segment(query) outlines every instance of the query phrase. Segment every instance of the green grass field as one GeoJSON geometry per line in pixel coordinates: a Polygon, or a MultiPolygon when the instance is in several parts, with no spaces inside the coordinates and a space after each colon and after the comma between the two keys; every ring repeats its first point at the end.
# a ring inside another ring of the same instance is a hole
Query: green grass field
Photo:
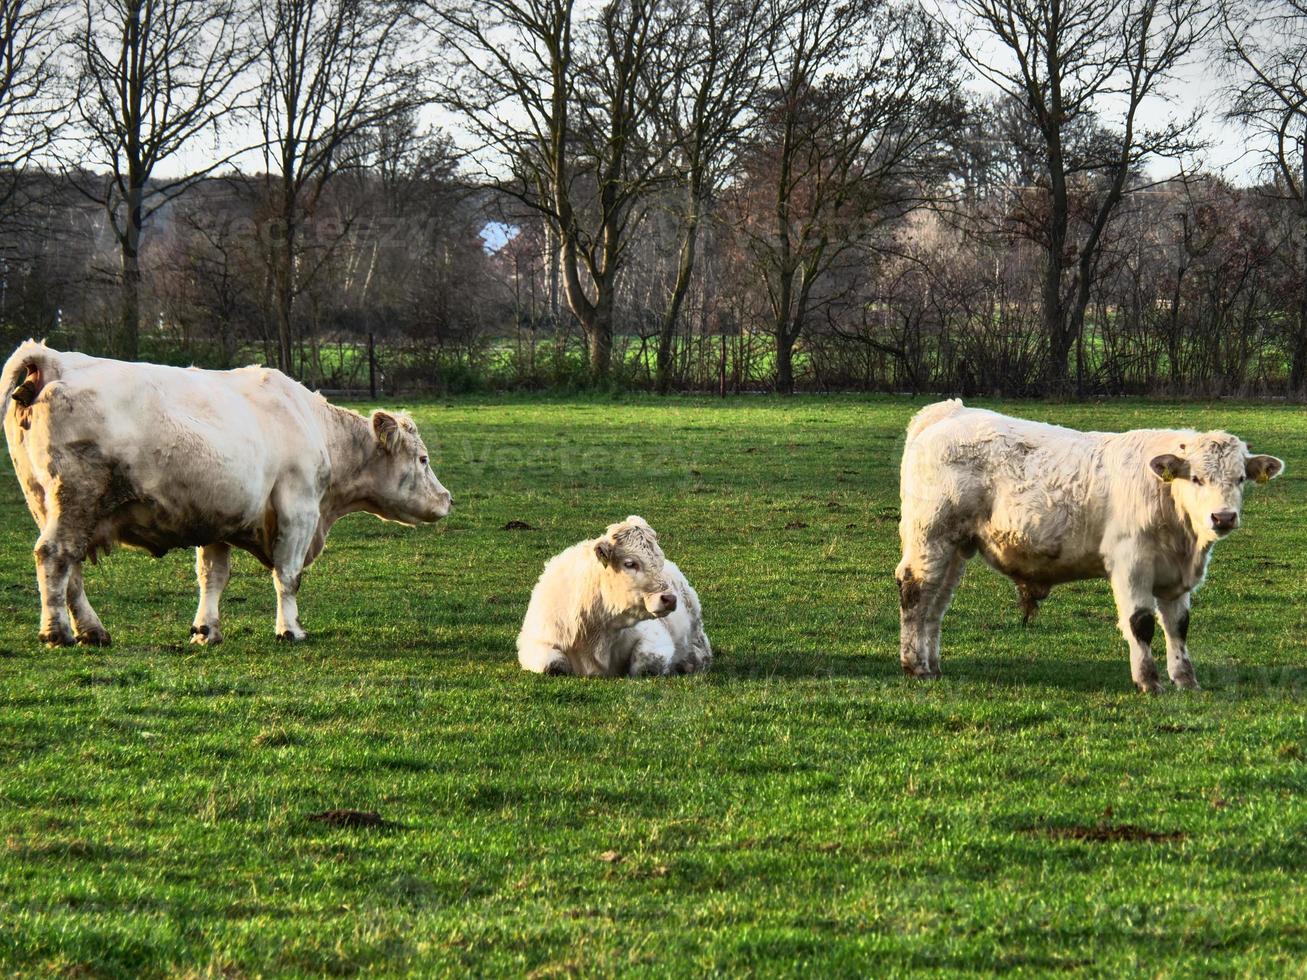
{"type": "Polygon", "coordinates": [[[436,528],[400,529],[359,515],[340,524],[300,594],[307,644],[274,643],[269,576],[242,554],[225,601],[226,644],[210,652],[185,642],[195,602],[191,554],[155,560],[122,551],[88,573],[88,591],[116,641],[110,650],[47,651],[36,644],[38,605],[30,552],[35,533],[11,475],[0,487],[0,974],[91,976],[350,974],[867,975],[1009,970],[1190,976],[1307,974],[1307,595],[1307,413],[1296,407],[1137,404],[1006,406],[1019,414],[1094,429],[1182,423],[1228,428],[1287,461],[1286,476],[1249,494],[1244,527],[1219,547],[1194,609],[1191,648],[1203,692],[1137,695],[1105,582],[1058,588],[1033,626],[1022,628],[1011,583],[974,562],[944,625],[943,681],[903,679],[897,661],[897,463],[903,428],[917,404],[847,398],[727,401],[463,401],[415,406],[439,473],[459,504],[436,528]],[[512,643],[533,582],[548,555],[630,513],[643,513],[700,592],[718,659],[704,677],[596,682],[519,672],[512,643]],[[307,818],[332,807],[379,811],[386,828],[334,828],[307,818]]]}

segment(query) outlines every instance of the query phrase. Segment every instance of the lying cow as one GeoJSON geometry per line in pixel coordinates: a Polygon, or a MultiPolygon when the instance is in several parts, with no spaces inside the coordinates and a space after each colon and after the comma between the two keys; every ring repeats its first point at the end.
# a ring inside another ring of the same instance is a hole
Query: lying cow
{"type": "Polygon", "coordinates": [[[665,559],[652,528],[640,517],[634,516],[608,527],[603,537],[575,544],[549,561],[535,586],[516,646],[522,668],[538,673],[613,677],[689,673],[707,669],[713,654],[704,631],[699,597],[676,565],[665,559]]]}
{"type": "Polygon", "coordinates": [[[896,571],[901,601],[901,663],[906,674],[938,677],[940,624],[969,559],[978,551],[988,563],[1014,580],[1028,619],[1054,584],[1101,577],[1110,580],[1122,630],[1130,647],[1132,680],[1145,693],[1161,690],[1151,650],[1155,609],[1161,613],[1170,679],[1179,687],[1198,687],[1186,647],[1191,593],[1203,581],[1213,544],[1238,526],[1245,481],[1264,483],[1283,472],[1283,461],[1268,455],[1251,455],[1243,442],[1228,433],[1185,430],[1137,430],[1117,434],[1081,432],[968,408],[956,399],[925,407],[909,424],[901,468],[901,561],[896,571]]]}
{"type": "Polygon", "coordinates": [[[19,481],[40,533],[34,550],[42,604],[40,639],[49,645],[107,645],[111,638],[85,596],[82,567],[121,543],[160,555],[177,547],[196,547],[200,603],[191,631],[193,643],[219,644],[219,598],[228,578],[231,547],[247,550],[272,570],[277,596],[276,636],[290,640],[304,640],[295,600],[303,569],[320,553],[334,521],[357,510],[410,525],[435,521],[448,514],[452,498],[430,469],[426,448],[410,418],[377,410],[369,419],[333,405],[277,371],[253,366],[231,371],[211,371],[122,362],[57,351],[30,340],[14,351],[0,376],[5,435],[19,481]]]}

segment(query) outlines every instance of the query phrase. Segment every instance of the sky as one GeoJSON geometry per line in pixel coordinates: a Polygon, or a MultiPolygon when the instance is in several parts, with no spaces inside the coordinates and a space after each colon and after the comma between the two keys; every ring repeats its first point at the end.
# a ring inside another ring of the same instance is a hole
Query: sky
{"type": "MultiPolygon", "coordinates": [[[[1258,178],[1262,157],[1246,132],[1221,117],[1222,90],[1227,81],[1213,65],[1196,60],[1180,69],[1176,82],[1169,87],[1174,100],[1171,105],[1155,99],[1141,107],[1141,121],[1146,125],[1160,125],[1173,116],[1185,116],[1197,109],[1207,108],[1201,130],[1211,146],[1196,158],[1183,161],[1155,160],[1149,169],[1153,176],[1159,178],[1173,176],[1183,168],[1190,171],[1201,169],[1218,172],[1237,184],[1249,184],[1258,178]]],[[[182,153],[160,165],[157,171],[160,176],[173,176],[210,166],[215,158],[224,156],[240,145],[247,145],[256,138],[253,126],[245,130],[233,130],[214,138],[196,140],[182,153]]],[[[449,129],[458,125],[455,119],[443,111],[431,106],[421,117],[424,125],[449,129]]],[[[983,93],[995,91],[993,86],[979,78],[968,83],[972,91],[983,93]]],[[[256,154],[248,154],[240,162],[245,169],[261,169],[261,161],[256,154]]]]}

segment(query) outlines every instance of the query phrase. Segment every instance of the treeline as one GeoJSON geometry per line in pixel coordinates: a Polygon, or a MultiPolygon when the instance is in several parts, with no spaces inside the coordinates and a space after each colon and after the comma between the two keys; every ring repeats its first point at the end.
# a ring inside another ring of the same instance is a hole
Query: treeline
{"type": "Polygon", "coordinates": [[[0,322],[11,339],[35,333],[88,351],[221,366],[261,359],[322,387],[629,386],[656,390],[857,389],[1019,394],[1307,394],[1307,0],[764,0],[618,0],[605,4],[526,0],[0,0],[0,322]],[[1262,166],[1252,186],[1235,186],[1201,167],[1204,122],[1237,126],[1262,166]],[[1182,75],[1200,69],[1228,80],[1219,105],[1173,113],[1182,75]]]}

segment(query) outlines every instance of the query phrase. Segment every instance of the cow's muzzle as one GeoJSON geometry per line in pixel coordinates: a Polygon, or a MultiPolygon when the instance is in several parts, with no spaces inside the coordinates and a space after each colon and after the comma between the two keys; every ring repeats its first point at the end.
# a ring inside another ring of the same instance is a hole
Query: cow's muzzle
{"type": "Polygon", "coordinates": [[[1224,535],[1237,528],[1239,521],[1239,513],[1232,510],[1223,510],[1212,513],[1210,517],[1212,528],[1219,534],[1224,535]]]}
{"type": "Polygon", "coordinates": [[[678,605],[678,598],[674,592],[664,592],[656,595],[648,605],[649,609],[656,617],[661,618],[675,611],[678,605]]]}

